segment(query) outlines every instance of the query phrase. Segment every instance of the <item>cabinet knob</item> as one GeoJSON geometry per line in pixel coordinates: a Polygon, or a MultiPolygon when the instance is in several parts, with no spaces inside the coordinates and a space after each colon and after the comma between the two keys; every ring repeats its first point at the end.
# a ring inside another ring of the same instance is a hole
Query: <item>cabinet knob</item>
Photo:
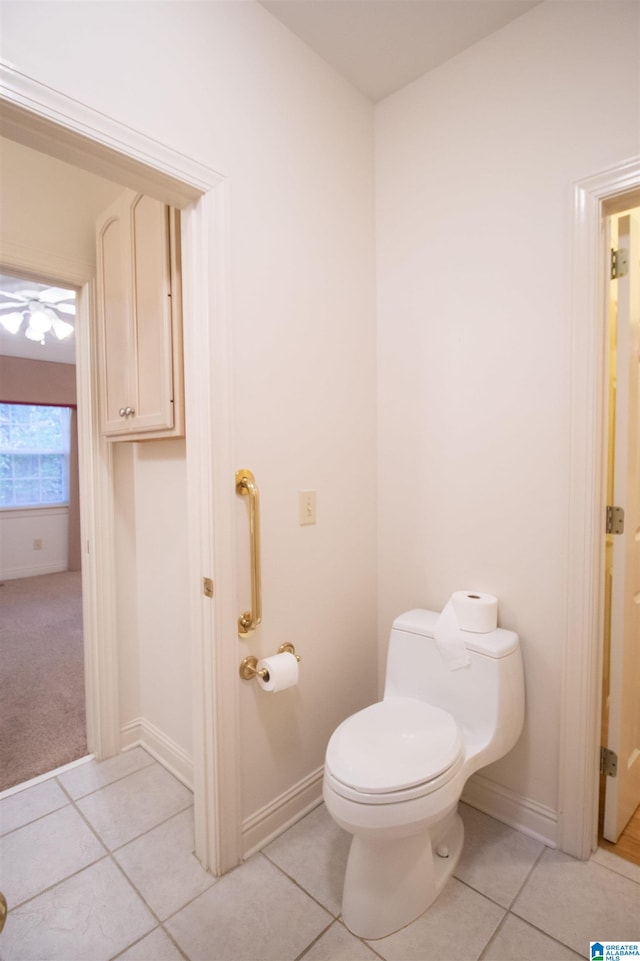
{"type": "Polygon", "coordinates": [[[126,416],[126,412],[124,407],[121,407],[118,412],[120,417],[124,417],[126,416]]]}
{"type": "Polygon", "coordinates": [[[120,417],[124,417],[127,418],[135,414],[135,410],[129,406],[120,408],[118,412],[120,417]]]}

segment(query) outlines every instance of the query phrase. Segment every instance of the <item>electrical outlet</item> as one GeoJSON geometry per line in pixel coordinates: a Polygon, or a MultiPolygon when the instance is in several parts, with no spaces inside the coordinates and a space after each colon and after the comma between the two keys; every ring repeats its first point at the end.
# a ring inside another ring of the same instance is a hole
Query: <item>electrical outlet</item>
{"type": "Polygon", "coordinates": [[[311,525],[316,523],[316,491],[299,491],[299,521],[300,525],[311,525]]]}
{"type": "Polygon", "coordinates": [[[33,540],[33,549],[36,550],[41,550],[42,548],[42,539],[38,538],[33,540]]]}

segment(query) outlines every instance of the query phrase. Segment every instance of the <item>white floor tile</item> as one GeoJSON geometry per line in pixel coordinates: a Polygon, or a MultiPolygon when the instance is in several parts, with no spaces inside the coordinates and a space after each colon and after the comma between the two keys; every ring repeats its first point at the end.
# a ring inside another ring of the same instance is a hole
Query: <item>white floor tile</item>
{"type": "Polygon", "coordinates": [[[75,809],[69,806],[30,823],[3,837],[0,841],[0,886],[11,909],[106,855],[106,851],[75,809]]]}
{"type": "Polygon", "coordinates": [[[69,800],[55,780],[51,779],[12,795],[0,801],[0,835],[5,834],[32,821],[44,816],[69,804],[69,800]]]}
{"type": "Polygon", "coordinates": [[[121,848],[114,856],[141,895],[160,919],[164,920],[215,883],[217,879],[203,869],[193,853],[194,843],[193,810],[190,808],[121,848]]]}
{"type": "Polygon", "coordinates": [[[465,827],[464,845],[460,861],[455,869],[455,876],[475,889],[503,906],[508,907],[516,896],[544,848],[542,843],[529,838],[504,824],[462,803],[459,808],[465,827]]]}
{"type": "Polygon", "coordinates": [[[547,961],[579,961],[586,956],[577,954],[567,947],[559,943],[540,931],[512,915],[508,915],[494,939],[482,956],[482,961],[532,961],[532,959],[547,959],[547,961]]]}
{"type": "Polygon", "coordinates": [[[591,861],[578,861],[556,851],[546,849],[512,908],[513,913],[532,923],[580,954],[588,953],[589,941],[636,940],[640,937],[640,887],[635,883],[591,861]]]}
{"type": "Polygon", "coordinates": [[[219,879],[215,885],[165,923],[165,927],[191,961],[293,961],[331,922],[331,916],[288,879],[261,855],[256,855],[243,865],[219,879]]]}
{"type": "Polygon", "coordinates": [[[340,922],[336,921],[328,931],[324,933],[303,957],[303,961],[376,961],[377,957],[369,947],[350,933],[340,922]]]}
{"type": "Polygon", "coordinates": [[[159,765],[154,763],[79,800],[77,805],[108,848],[113,851],[179,812],[191,806],[193,802],[193,794],[159,765]]]}
{"type": "Polygon", "coordinates": [[[184,956],[161,928],[157,928],[119,956],[115,961],[184,961],[184,956]]]}
{"type": "Polygon", "coordinates": [[[9,913],[2,937],[2,961],[108,961],[157,925],[156,921],[119,870],[108,857],[9,913]]]}
{"type": "Polygon", "coordinates": [[[75,800],[102,788],[148,765],[157,764],[149,754],[141,748],[137,747],[101,762],[93,761],[89,762],[56,777],[71,797],[75,800]]]}
{"type": "Polygon", "coordinates": [[[449,880],[442,893],[426,912],[414,922],[398,932],[383,939],[372,941],[371,946],[387,961],[477,961],[488,942],[505,914],[503,909],[455,879],[449,880]]]}
{"type": "Polygon", "coordinates": [[[336,917],[340,914],[344,878],[351,836],[336,825],[322,804],[265,849],[264,853],[269,858],[336,917]]]}

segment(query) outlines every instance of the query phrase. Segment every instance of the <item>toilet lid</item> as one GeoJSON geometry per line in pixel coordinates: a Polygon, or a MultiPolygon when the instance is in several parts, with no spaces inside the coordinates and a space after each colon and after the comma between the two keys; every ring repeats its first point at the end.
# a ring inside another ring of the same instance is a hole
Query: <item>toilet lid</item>
{"type": "Polygon", "coordinates": [[[326,763],[332,775],[344,784],[364,793],[382,794],[411,787],[439,776],[454,764],[461,752],[462,741],[456,720],[446,711],[414,699],[398,698],[377,703],[351,716],[338,727],[330,739],[326,755],[326,763]]]}

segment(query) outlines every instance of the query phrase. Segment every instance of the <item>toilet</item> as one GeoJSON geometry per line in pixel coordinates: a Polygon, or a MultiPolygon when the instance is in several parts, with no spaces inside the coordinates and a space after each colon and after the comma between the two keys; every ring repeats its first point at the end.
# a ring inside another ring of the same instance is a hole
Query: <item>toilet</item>
{"type": "Polygon", "coordinates": [[[341,918],[354,935],[375,940],[395,932],[422,914],[440,893],[459,860],[463,843],[463,824],[456,807],[469,775],[510,752],[521,732],[524,718],[524,680],[518,634],[500,628],[484,634],[463,632],[469,663],[461,669],[451,670],[434,637],[439,613],[415,609],[398,617],[392,624],[383,699],[348,718],[333,733],[326,751],[323,792],[326,808],[336,823],[353,835],[345,875],[341,918]]]}

